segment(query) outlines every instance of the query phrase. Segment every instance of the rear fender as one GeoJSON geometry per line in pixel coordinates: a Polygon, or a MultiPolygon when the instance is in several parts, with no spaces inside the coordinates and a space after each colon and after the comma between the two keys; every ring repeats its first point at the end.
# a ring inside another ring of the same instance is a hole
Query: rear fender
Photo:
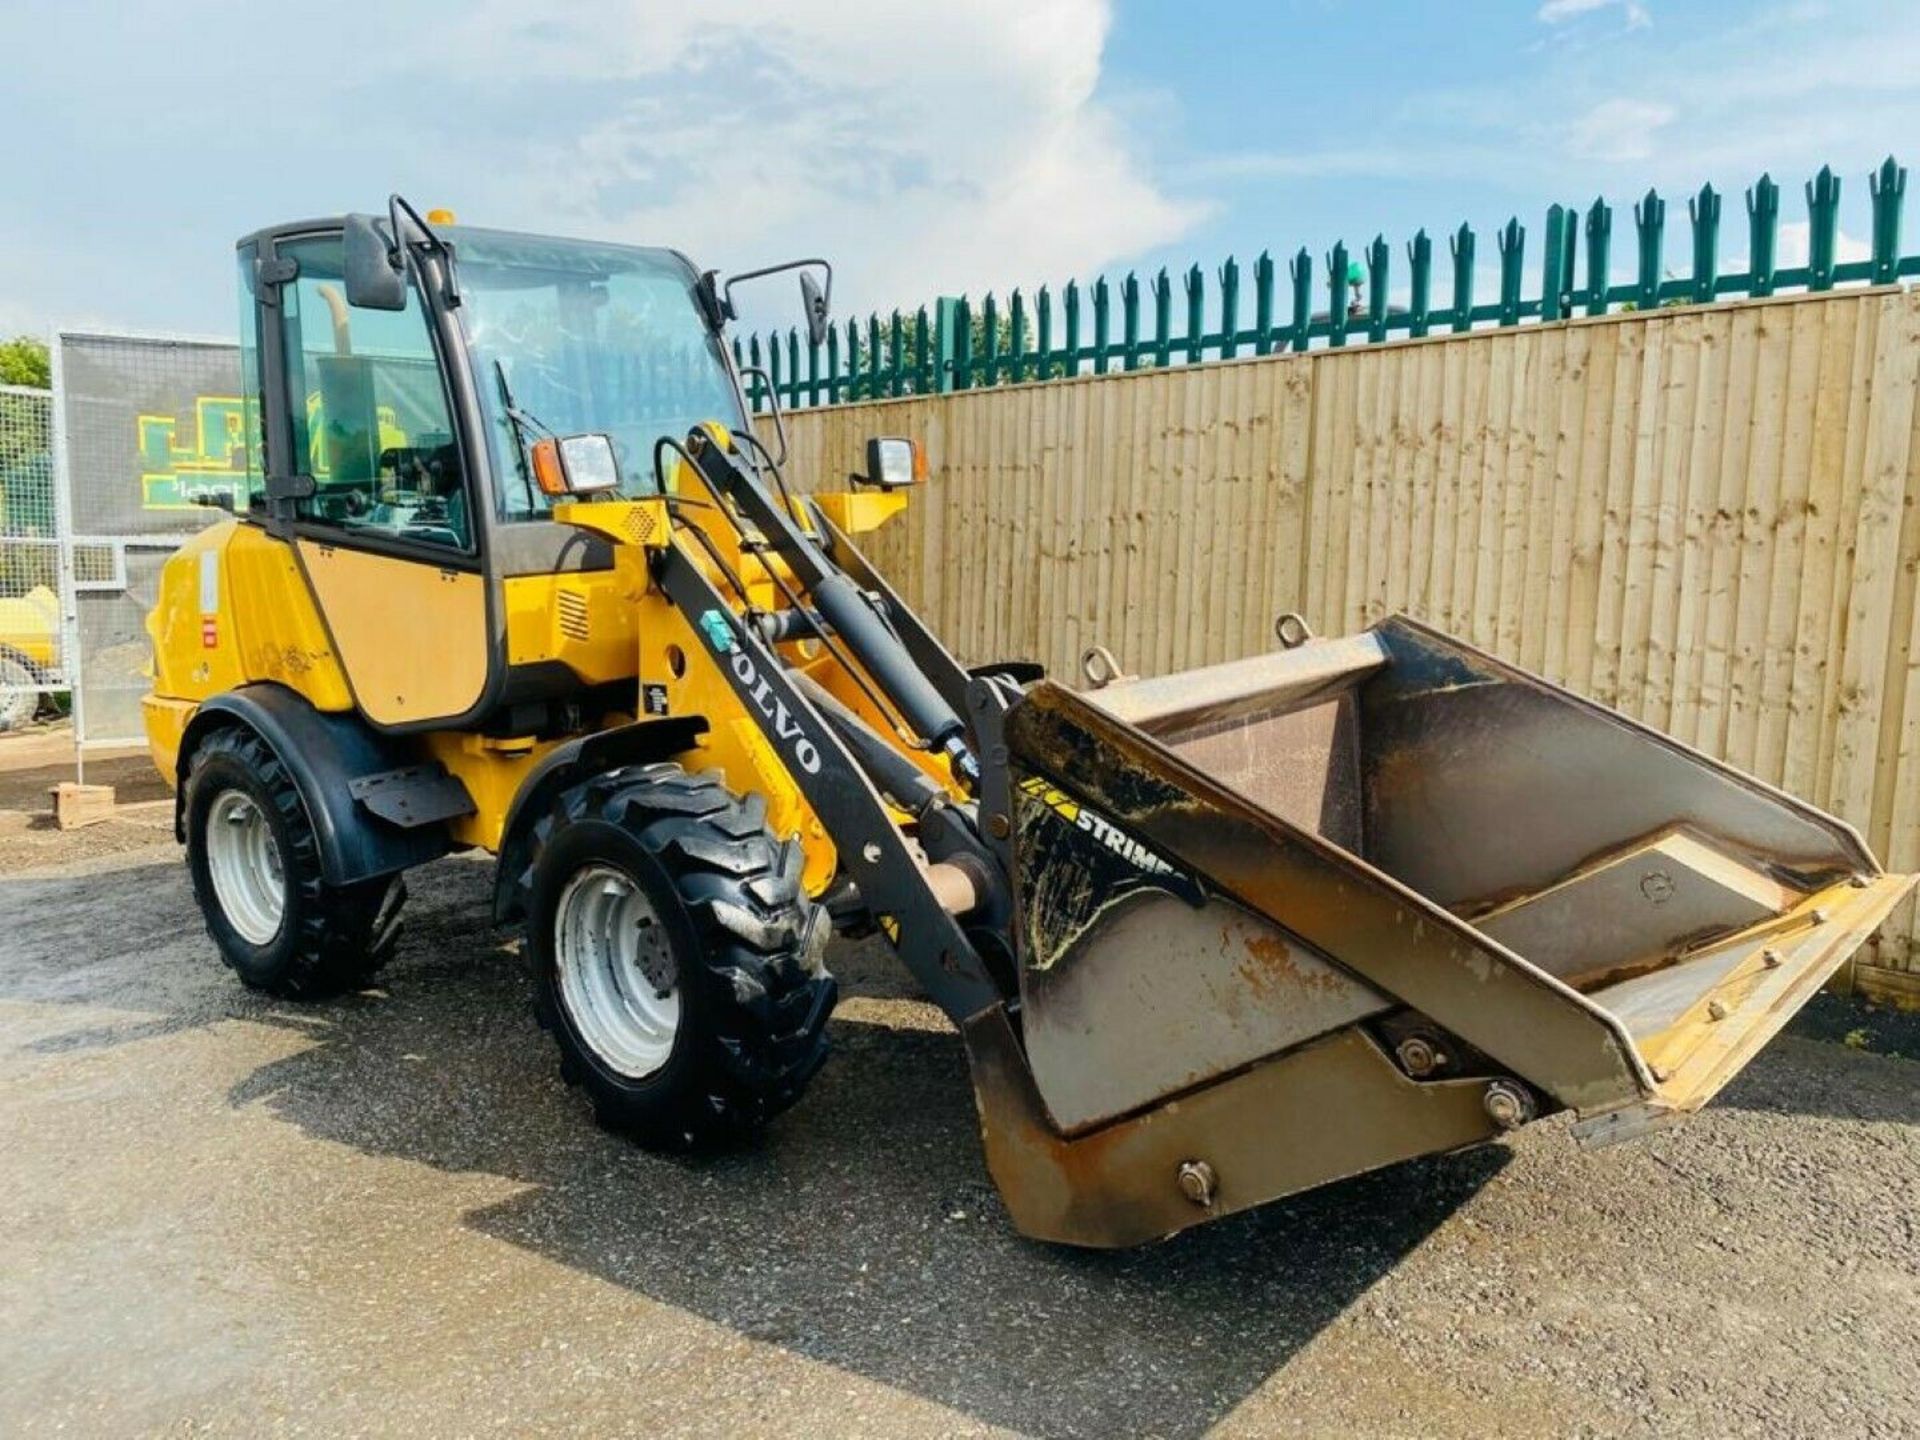
{"type": "MultiPolygon", "coordinates": [[[[354,794],[353,782],[419,768],[420,760],[400,741],[376,733],[352,714],[323,712],[292,690],[270,683],[256,683],[225,692],[202,703],[185,730],[176,763],[175,838],[185,840],[185,786],[193,755],[203,737],[229,724],[245,726],[267,743],[291,775],[313,825],[321,853],[323,877],[329,885],[342,886],[400,871],[441,857],[454,848],[442,821],[401,825],[378,817],[354,794]]],[[[458,781],[442,775],[440,782],[458,785],[458,781]]]]}

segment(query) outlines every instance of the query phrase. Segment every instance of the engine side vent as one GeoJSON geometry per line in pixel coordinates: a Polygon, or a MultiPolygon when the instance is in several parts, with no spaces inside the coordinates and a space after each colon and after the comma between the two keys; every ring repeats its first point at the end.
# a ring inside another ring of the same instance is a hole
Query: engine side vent
{"type": "Polygon", "coordinates": [[[589,639],[588,605],[585,597],[577,592],[562,590],[557,592],[556,603],[558,626],[562,634],[571,639],[584,642],[589,639]]]}

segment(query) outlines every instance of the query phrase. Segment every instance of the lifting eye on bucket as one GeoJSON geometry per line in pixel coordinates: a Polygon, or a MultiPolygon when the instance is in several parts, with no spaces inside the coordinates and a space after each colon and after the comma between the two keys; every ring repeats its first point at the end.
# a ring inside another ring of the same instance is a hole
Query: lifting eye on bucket
{"type": "Polygon", "coordinates": [[[1138,678],[1125,672],[1112,652],[1106,646],[1096,644],[1085,651],[1081,658],[1081,668],[1089,688],[1098,690],[1112,683],[1138,678]]]}
{"type": "Polygon", "coordinates": [[[1314,633],[1299,612],[1287,611],[1277,616],[1274,625],[1274,631],[1283,648],[1292,650],[1315,639],[1314,633]]]}

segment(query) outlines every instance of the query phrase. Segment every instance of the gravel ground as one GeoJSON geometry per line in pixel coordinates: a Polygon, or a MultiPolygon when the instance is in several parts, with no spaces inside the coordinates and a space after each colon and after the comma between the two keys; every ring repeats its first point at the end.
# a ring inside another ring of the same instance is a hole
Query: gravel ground
{"type": "Polygon", "coordinates": [[[700,1161],[653,1158],[597,1131],[556,1077],[514,956],[483,924],[486,868],[447,860],[414,878],[408,938],[381,991],[299,1009],[248,995],[214,961],[171,842],[151,831],[143,847],[0,877],[0,1376],[0,1429],[26,1434],[880,1434],[1895,1435],[1920,1425],[1919,1062],[1920,1024],[1826,999],[1697,1121],[1641,1144],[1583,1155],[1552,1122],[1480,1152],[1395,1168],[1118,1256],[1054,1250],[1015,1237],[984,1176],[958,1040],[868,946],[833,954],[850,993],[835,1021],[836,1060],[758,1149],[700,1161]]]}

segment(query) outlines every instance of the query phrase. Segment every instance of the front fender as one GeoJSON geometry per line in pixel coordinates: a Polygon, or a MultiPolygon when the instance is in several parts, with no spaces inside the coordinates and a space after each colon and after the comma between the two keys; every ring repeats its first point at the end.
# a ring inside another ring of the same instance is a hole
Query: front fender
{"type": "Polygon", "coordinates": [[[690,750],[709,725],[703,716],[650,717],[569,741],[552,749],[524,780],[509,809],[503,828],[495,882],[494,917],[497,924],[511,923],[524,918],[525,903],[523,882],[532,851],[532,826],[561,791],[587,777],[622,766],[671,759],[690,750]]]}

